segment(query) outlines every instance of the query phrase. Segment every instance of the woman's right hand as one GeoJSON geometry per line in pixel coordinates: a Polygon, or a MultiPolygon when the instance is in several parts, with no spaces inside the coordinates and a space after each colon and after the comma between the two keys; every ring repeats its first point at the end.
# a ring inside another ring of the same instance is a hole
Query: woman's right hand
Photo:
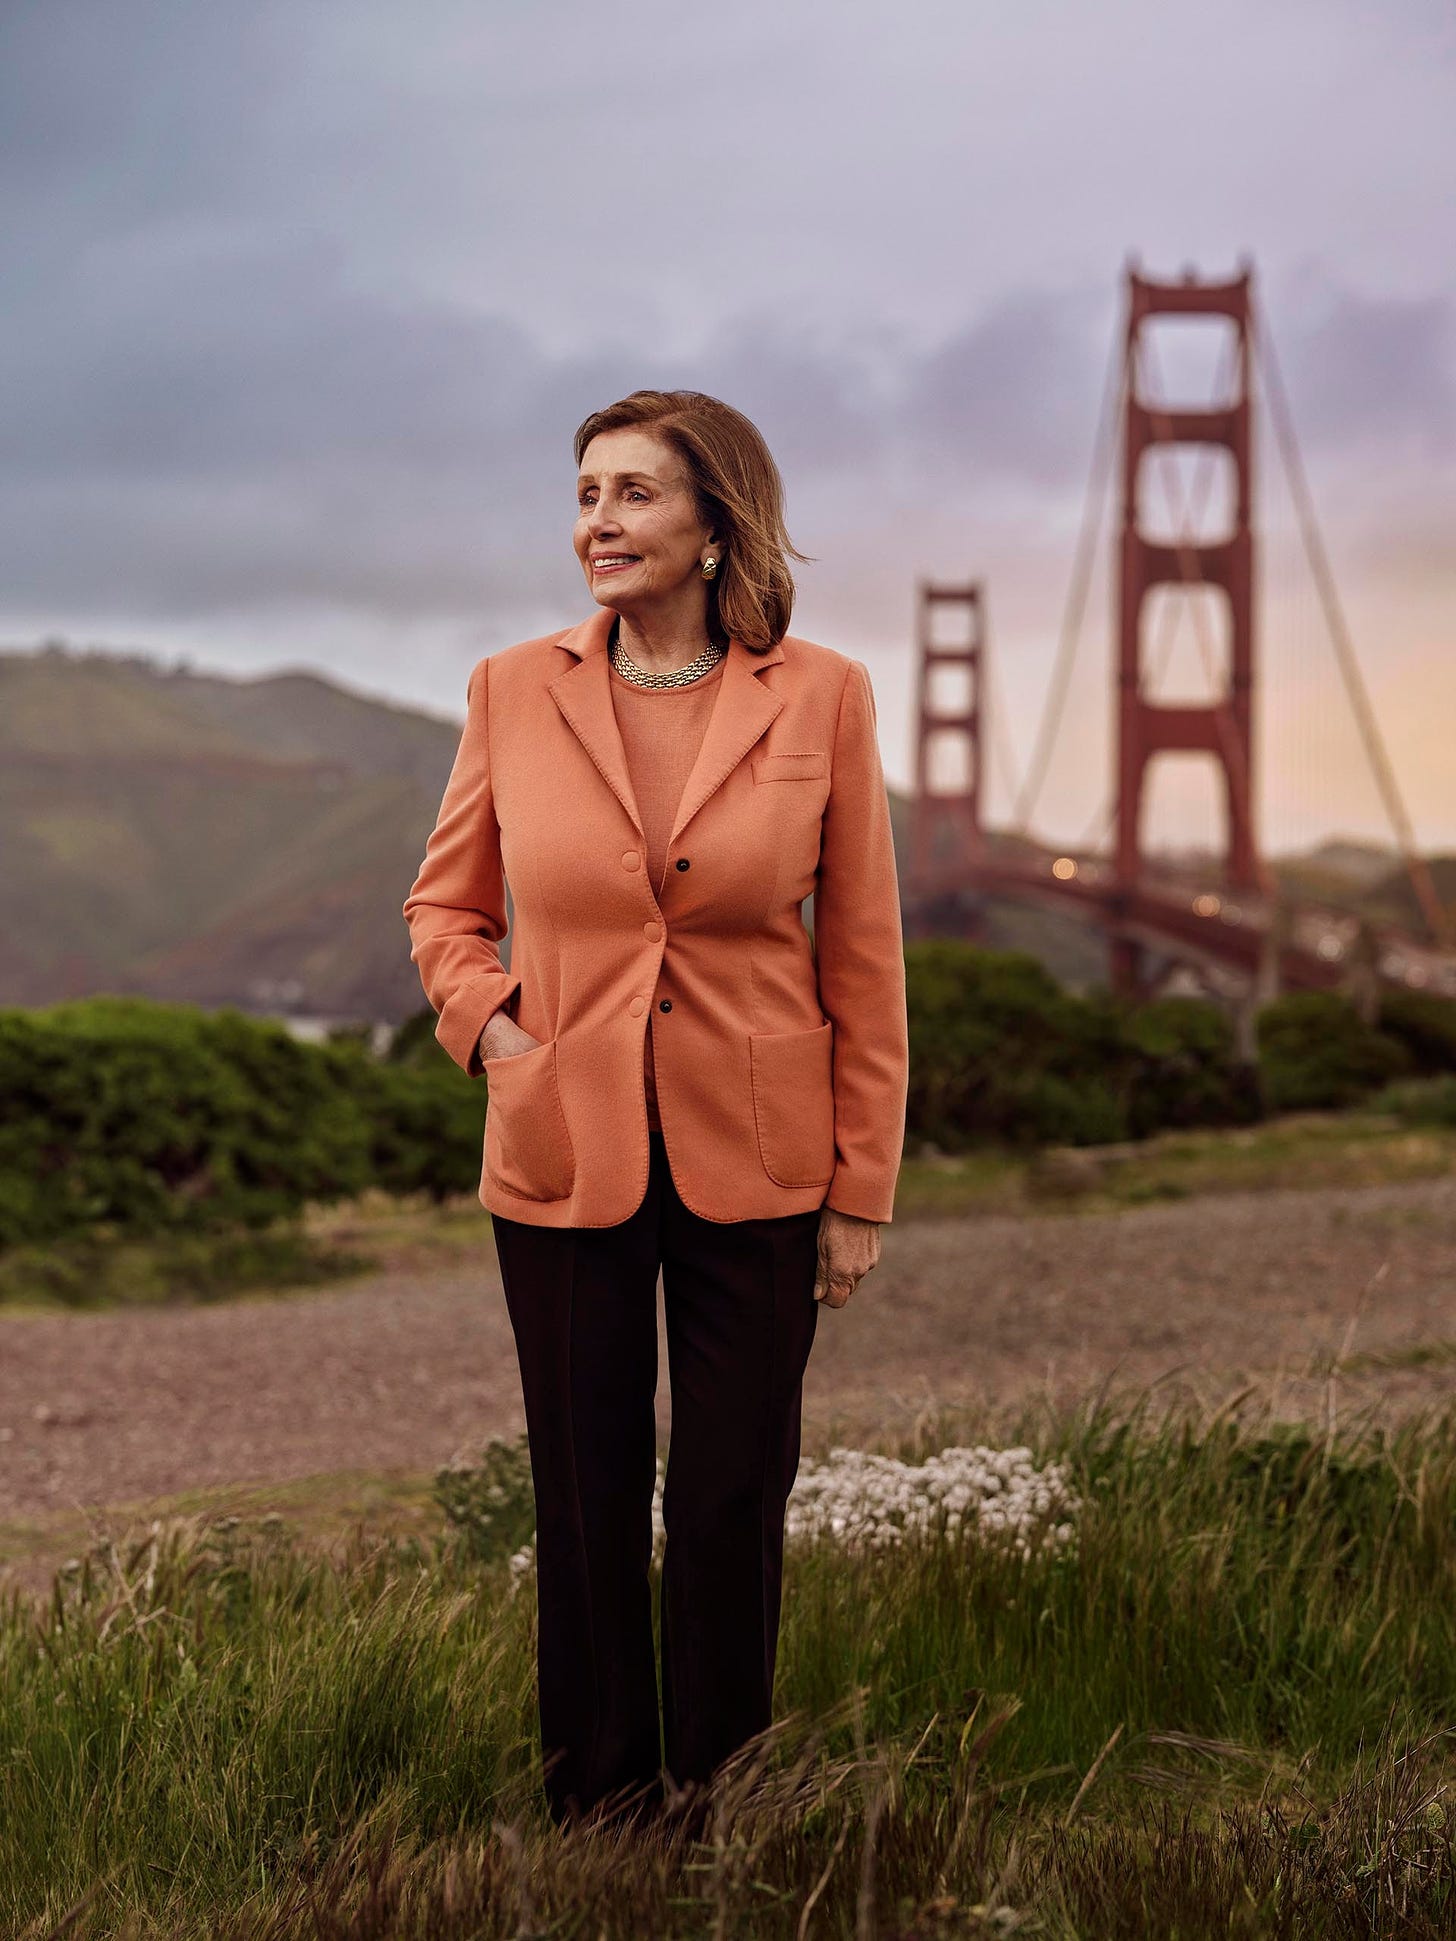
{"type": "Polygon", "coordinates": [[[536,1048],[541,1042],[525,1031],[503,1011],[498,1011],[488,1020],[478,1042],[478,1054],[482,1062],[489,1059],[513,1056],[536,1048]]]}

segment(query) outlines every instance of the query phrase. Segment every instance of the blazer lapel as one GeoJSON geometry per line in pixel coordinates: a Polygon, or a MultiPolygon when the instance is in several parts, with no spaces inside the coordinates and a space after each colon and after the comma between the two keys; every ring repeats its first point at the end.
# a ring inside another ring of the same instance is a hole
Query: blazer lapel
{"type": "Polygon", "coordinates": [[[761,669],[783,659],[781,642],[764,655],[751,653],[737,639],[731,639],[719,689],[697,757],[685,784],[669,838],[669,848],[686,825],[761,737],[784,705],[783,698],[758,681],[761,669]]]}
{"type": "MultiPolygon", "coordinates": [[[[731,638],[722,680],[700,749],[685,785],[669,839],[670,844],[761,737],[784,704],[782,698],[757,680],[760,672],[784,659],[782,643],[759,655],[731,638]]],[[[547,686],[564,717],[627,812],[645,845],[645,835],[633,790],[610,691],[610,663],[606,648],[615,613],[604,607],[554,641],[578,659],[547,686]]]]}
{"type": "Polygon", "coordinates": [[[597,613],[559,637],[555,643],[579,658],[548,684],[548,689],[561,712],[633,822],[645,846],[645,834],[633,791],[609,687],[610,665],[605,648],[614,614],[610,609],[599,609],[597,613]]]}

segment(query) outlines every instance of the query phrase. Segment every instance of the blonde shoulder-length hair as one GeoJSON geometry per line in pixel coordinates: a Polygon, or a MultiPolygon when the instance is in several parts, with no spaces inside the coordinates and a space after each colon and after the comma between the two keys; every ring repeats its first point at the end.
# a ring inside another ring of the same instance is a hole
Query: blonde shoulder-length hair
{"type": "Polygon", "coordinates": [[[709,584],[708,619],[710,633],[721,641],[732,636],[754,651],[765,652],[786,634],[796,593],[788,559],[810,560],[792,546],[785,525],[783,479],[760,431],[742,412],[707,394],[691,390],[641,390],[586,417],[574,436],[574,457],[579,466],[588,445],[597,434],[623,428],[647,428],[685,464],[700,519],[725,541],[726,550],[717,577],[709,584]]]}

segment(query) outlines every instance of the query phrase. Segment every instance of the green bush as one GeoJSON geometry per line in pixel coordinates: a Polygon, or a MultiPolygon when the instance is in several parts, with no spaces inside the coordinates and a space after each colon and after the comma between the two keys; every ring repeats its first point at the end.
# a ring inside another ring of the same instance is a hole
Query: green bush
{"type": "Polygon", "coordinates": [[[910,943],[906,955],[911,1067],[907,1120],[914,1133],[950,1149],[985,1140],[1029,1145],[1108,1143],[1174,1126],[1248,1123],[1262,1114],[1258,1075],[1237,1059],[1231,1024],[1215,1003],[1172,997],[1138,1007],[1100,992],[1077,997],[1062,990],[1039,960],[1022,953],[985,951],[953,940],[910,943]]]}
{"type": "Polygon", "coordinates": [[[505,1562],[534,1539],[536,1532],[536,1509],[529,1446],[525,1433],[512,1438],[491,1437],[474,1461],[456,1461],[436,1471],[434,1495],[463,1554],[476,1562],[505,1562]]]}
{"type": "Polygon", "coordinates": [[[1456,1000],[1425,992],[1399,990],[1386,992],[1380,1000],[1378,1023],[1381,1032],[1403,1045],[1409,1054],[1415,1070],[1423,1074],[1456,1072],[1456,1000]]]}
{"type": "Polygon", "coordinates": [[[368,1136],[337,1076],[338,1053],[298,1043],[283,1027],[226,1010],[210,1015],[194,1007],[109,998],[57,1005],[38,1012],[0,1012],[0,1095],[6,1100],[0,1131],[0,1169],[8,1188],[0,1205],[0,1241],[44,1240],[100,1224],[128,1234],[267,1224],[299,1212],[306,1201],[354,1194],[368,1183],[368,1136]]]}
{"type": "Polygon", "coordinates": [[[979,950],[953,940],[929,940],[906,947],[907,997],[911,1066],[907,1118],[917,1134],[952,1149],[980,1139],[1020,1144],[1105,1142],[1126,1136],[1125,1096],[1134,1055],[1111,1000],[1082,1000],[1064,992],[1041,963],[1027,953],[979,950]]]}
{"type": "Polygon", "coordinates": [[[1237,1057],[1232,1023],[1227,1014],[1211,1003],[1185,996],[1156,999],[1131,1012],[1126,1030],[1140,1057],[1134,1070],[1127,1112],[1131,1134],[1139,1138],[1161,1129],[1252,1123],[1263,1115],[1259,1071],[1237,1057]]]}
{"type": "Polygon", "coordinates": [[[1257,1024],[1260,1059],[1269,1104],[1276,1110],[1344,1109],[1356,1104],[1383,1085],[1410,1072],[1413,1061],[1405,1045],[1363,1021],[1350,1001],[1332,993],[1300,992],[1279,999],[1262,1010],[1257,1024]]]}
{"type": "Polygon", "coordinates": [[[92,1230],[128,1237],[261,1228],[298,1218],[306,1204],[352,1197],[372,1185],[442,1198],[471,1189],[479,1177],[483,1092],[438,1049],[406,1062],[383,1064],[361,1040],[344,1035],[324,1046],[300,1042],[283,1025],[226,1008],[216,1012],[131,998],[97,998],[32,1011],[0,1010],[0,1247],[52,1242],[92,1230]]]}
{"type": "Polygon", "coordinates": [[[1438,1077],[1410,1080],[1388,1086],[1374,1096],[1370,1103],[1375,1109],[1390,1113],[1411,1125],[1456,1128],[1456,1073],[1438,1077]]]}
{"type": "Polygon", "coordinates": [[[429,1062],[376,1066],[371,1073],[373,1108],[369,1122],[371,1177],[374,1184],[396,1195],[423,1192],[436,1204],[477,1189],[481,1175],[485,1084],[468,1080],[438,1047],[429,1062]]]}

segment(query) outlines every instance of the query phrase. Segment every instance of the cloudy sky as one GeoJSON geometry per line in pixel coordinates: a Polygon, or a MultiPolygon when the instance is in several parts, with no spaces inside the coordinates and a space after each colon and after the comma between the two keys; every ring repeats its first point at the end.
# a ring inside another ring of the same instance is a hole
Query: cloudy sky
{"type": "MultiPolygon", "coordinates": [[[[306,664],[362,689],[458,716],[477,656],[592,610],[570,547],[573,429],[587,411],[639,385],[690,385],[723,395],[756,418],[780,460],[801,567],[794,630],[864,658],[875,679],[886,773],[908,780],[916,576],[985,580],[1001,716],[991,806],[1000,815],[1031,748],[1062,619],[1127,260],[1158,276],[1226,276],[1250,257],[1350,626],[1422,839],[1456,844],[1450,744],[1456,701],[1456,22],[1449,0],[1098,0],[739,1],[729,9],[538,0],[264,0],[5,0],[0,9],[0,639],[106,642],[241,675],[306,664]]],[[[1273,445],[1263,440],[1257,487],[1263,573],[1261,793],[1271,846],[1384,827],[1305,569],[1273,445]]],[[[1065,725],[1037,821],[1067,842],[1100,825],[1108,763],[1109,505],[1065,725]]],[[[1195,763],[1159,774],[1151,812],[1167,841],[1212,836],[1215,792],[1195,763]]],[[[1159,364],[1165,395],[1206,396],[1214,366],[1206,334],[1171,331],[1159,364]]],[[[1169,649],[1167,693],[1199,691],[1198,633],[1186,624],[1169,649]]]]}

